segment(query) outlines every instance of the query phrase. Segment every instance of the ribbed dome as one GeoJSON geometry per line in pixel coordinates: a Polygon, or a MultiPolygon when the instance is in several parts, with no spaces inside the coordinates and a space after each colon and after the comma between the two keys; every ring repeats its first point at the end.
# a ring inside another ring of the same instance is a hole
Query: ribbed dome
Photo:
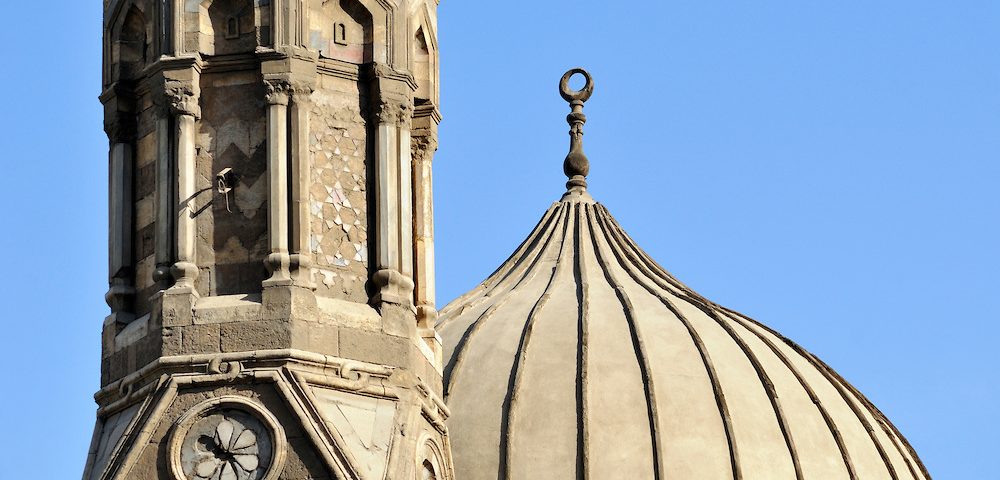
{"type": "Polygon", "coordinates": [[[813,355],[756,321],[708,301],[671,276],[632,241],[606,209],[585,194],[568,196],[551,207],[526,241],[486,282],[443,309],[439,326],[446,348],[446,398],[452,412],[450,426],[457,476],[460,480],[613,478],[630,479],[929,479],[917,456],[892,424],[861,394],[813,355]]]}

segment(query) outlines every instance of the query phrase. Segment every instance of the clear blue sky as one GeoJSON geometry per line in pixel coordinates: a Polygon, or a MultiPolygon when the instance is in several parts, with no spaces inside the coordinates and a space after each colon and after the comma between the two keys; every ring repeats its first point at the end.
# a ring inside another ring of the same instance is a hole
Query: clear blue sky
{"type": "MultiPolygon", "coordinates": [[[[556,92],[556,81],[569,66],[589,67],[598,87],[588,106],[586,148],[592,162],[591,191],[653,257],[702,294],[761,320],[812,350],[868,395],[909,438],[936,479],[997,478],[1000,378],[996,370],[1000,317],[1000,2],[907,0],[814,2],[511,0],[500,2],[445,0],[439,9],[444,122],[435,166],[439,300],[443,304],[482,280],[515,248],[562,189],[561,161],[566,151],[566,106],[556,92]]],[[[0,149],[4,155],[4,174],[0,176],[3,325],[0,358],[7,371],[0,396],[0,478],[79,478],[94,422],[106,263],[106,147],[99,102],[101,1],[56,2],[8,2],[0,38],[6,80],[0,149]]]]}

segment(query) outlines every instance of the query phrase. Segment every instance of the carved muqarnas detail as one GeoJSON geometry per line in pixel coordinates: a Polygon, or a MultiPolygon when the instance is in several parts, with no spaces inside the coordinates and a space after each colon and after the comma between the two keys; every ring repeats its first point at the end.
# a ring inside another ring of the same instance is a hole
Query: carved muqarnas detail
{"type": "Polygon", "coordinates": [[[220,397],[201,404],[184,415],[177,423],[170,439],[171,465],[175,480],[272,480],[278,478],[284,458],[284,441],[283,432],[272,415],[261,407],[242,397],[220,397]]]}

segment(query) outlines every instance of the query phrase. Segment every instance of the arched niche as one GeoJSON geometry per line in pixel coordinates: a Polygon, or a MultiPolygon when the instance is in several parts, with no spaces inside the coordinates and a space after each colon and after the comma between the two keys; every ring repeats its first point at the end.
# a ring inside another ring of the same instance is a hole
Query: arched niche
{"type": "Polygon", "coordinates": [[[359,65],[375,60],[374,44],[375,36],[374,19],[372,13],[359,0],[313,0],[312,5],[312,13],[309,17],[309,29],[307,40],[309,48],[318,51],[321,57],[340,60],[359,65]]]}
{"type": "Polygon", "coordinates": [[[435,67],[435,57],[431,41],[422,25],[418,25],[413,39],[411,43],[411,70],[418,87],[414,95],[414,104],[418,106],[432,102],[435,97],[436,81],[434,77],[435,67]]]}
{"type": "Polygon", "coordinates": [[[224,55],[254,52],[258,46],[270,44],[270,2],[263,2],[259,0],[203,0],[198,7],[198,13],[188,16],[188,31],[196,41],[197,50],[204,55],[224,55]]]}
{"type": "Polygon", "coordinates": [[[131,4],[120,17],[112,32],[113,39],[111,47],[113,70],[113,81],[134,79],[142,70],[152,56],[152,43],[148,40],[152,37],[151,30],[151,25],[143,11],[137,4],[131,4]]]}

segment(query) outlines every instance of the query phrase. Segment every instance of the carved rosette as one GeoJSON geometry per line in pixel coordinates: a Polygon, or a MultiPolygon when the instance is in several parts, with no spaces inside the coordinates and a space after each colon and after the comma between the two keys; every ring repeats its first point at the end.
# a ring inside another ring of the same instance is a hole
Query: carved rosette
{"type": "Polygon", "coordinates": [[[226,396],[212,399],[197,405],[176,422],[169,441],[171,471],[175,480],[276,480],[280,474],[284,461],[286,442],[283,431],[274,416],[261,406],[244,397],[226,396]]]}

